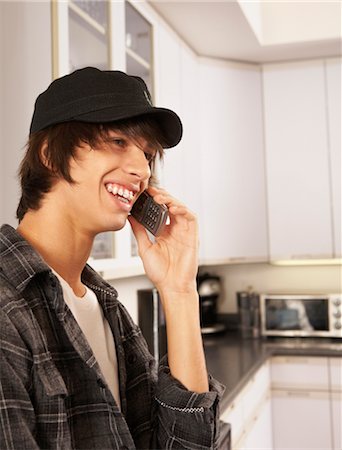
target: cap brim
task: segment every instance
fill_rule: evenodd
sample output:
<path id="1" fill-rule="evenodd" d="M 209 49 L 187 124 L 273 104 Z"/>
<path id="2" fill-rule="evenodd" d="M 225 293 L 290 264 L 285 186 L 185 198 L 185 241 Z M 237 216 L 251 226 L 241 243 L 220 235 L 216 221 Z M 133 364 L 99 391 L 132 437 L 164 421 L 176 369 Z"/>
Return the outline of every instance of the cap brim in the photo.
<path id="1" fill-rule="evenodd" d="M 159 125 L 165 140 L 164 145 L 165 148 L 170 148 L 175 146 L 181 141 L 183 130 L 181 121 L 177 114 L 171 110 L 164 108 L 153 107 L 145 108 L 147 107 L 139 108 L 135 105 L 130 108 L 126 106 L 123 112 L 121 108 L 113 107 L 105 108 L 98 110 L 75 116 L 72 120 L 78 120 L 83 122 L 96 123 L 104 123 L 142 116 L 153 116 L 153 117 Z"/>

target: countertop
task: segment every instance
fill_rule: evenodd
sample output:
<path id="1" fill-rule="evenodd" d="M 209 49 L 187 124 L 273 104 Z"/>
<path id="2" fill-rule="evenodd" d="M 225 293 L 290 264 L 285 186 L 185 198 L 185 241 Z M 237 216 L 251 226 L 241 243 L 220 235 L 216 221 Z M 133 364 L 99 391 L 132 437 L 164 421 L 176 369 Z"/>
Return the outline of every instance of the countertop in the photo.
<path id="1" fill-rule="evenodd" d="M 206 335 L 203 337 L 208 371 L 216 379 L 226 386 L 226 389 L 221 402 L 221 411 L 223 411 L 241 390 L 251 377 L 268 358 L 275 355 L 293 355 L 342 357 L 342 339 L 316 338 L 274 338 L 242 339 L 237 331 L 228 331 L 227 332 L 215 335 Z"/>

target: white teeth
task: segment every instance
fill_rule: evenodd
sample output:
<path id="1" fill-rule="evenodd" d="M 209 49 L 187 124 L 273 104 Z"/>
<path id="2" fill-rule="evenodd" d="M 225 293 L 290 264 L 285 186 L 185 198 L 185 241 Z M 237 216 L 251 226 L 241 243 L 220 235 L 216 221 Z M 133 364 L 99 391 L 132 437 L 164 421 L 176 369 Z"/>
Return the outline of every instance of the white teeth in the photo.
<path id="1" fill-rule="evenodd" d="M 127 201 L 131 201 L 134 197 L 134 192 L 119 186 L 115 185 L 111 184 L 113 183 L 108 183 L 106 186 L 107 191 L 113 194 L 114 195 L 118 195 L 123 198 L 127 200 Z"/>

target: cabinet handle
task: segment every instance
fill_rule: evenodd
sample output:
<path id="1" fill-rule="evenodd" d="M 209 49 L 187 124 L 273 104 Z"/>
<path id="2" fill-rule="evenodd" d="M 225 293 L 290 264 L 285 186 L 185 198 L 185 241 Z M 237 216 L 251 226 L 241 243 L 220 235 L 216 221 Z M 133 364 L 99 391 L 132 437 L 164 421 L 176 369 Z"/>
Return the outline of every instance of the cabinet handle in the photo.
<path id="1" fill-rule="evenodd" d="M 310 392 L 300 391 L 292 392 L 294 391 L 287 391 L 287 396 L 292 397 L 299 397 L 297 396 L 304 397 L 310 397 Z"/>

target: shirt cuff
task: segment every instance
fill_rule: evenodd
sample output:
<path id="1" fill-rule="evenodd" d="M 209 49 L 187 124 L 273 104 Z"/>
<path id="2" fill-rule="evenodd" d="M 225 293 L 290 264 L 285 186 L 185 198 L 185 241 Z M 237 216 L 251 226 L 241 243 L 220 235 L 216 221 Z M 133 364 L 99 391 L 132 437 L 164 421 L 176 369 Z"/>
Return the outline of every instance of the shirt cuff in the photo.
<path id="1" fill-rule="evenodd" d="M 196 393 L 189 390 L 178 380 L 171 375 L 170 369 L 167 364 L 167 358 L 166 356 L 160 361 L 159 368 L 159 375 L 155 393 L 157 402 L 161 405 L 175 410 L 187 412 L 203 411 L 217 405 L 223 394 L 226 387 L 213 378 L 210 374 L 208 375 L 209 391 L 202 393 Z"/>

